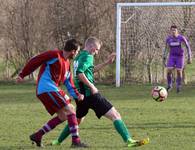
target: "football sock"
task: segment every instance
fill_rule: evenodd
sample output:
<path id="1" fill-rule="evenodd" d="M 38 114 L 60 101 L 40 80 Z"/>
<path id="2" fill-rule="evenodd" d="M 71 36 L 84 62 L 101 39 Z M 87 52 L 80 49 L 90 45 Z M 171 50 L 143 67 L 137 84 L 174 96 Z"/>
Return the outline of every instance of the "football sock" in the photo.
<path id="1" fill-rule="evenodd" d="M 129 138 L 130 140 L 131 136 L 129 133 L 127 128 L 125 124 L 122 120 L 115 120 L 113 123 L 115 128 L 119 134 L 120 134 L 124 141 L 125 142 L 129 141 L 128 140 Z"/>
<path id="2" fill-rule="evenodd" d="M 67 115 L 68 120 L 68 124 L 70 132 L 72 136 L 72 142 L 75 143 L 80 143 L 80 139 L 78 131 L 78 124 L 77 119 L 75 114 L 69 114 L 71 115 Z"/>
<path id="3" fill-rule="evenodd" d="M 63 130 L 58 138 L 58 142 L 60 143 L 67 138 L 70 134 L 70 132 L 68 124 L 67 124 Z"/>
<path id="4" fill-rule="evenodd" d="M 46 123 L 39 131 L 35 133 L 37 138 L 40 139 L 41 139 L 44 134 L 50 131 L 56 127 L 58 125 L 64 121 L 61 121 L 58 117 L 54 117 L 56 118 L 53 118 Z"/>
<path id="5" fill-rule="evenodd" d="M 181 86 L 181 82 L 182 78 L 179 76 L 177 76 L 176 83 L 177 88 L 180 88 Z"/>
<path id="6" fill-rule="evenodd" d="M 172 87 L 172 75 L 171 74 L 167 74 L 167 81 L 168 87 Z"/>
<path id="7" fill-rule="evenodd" d="M 67 124 L 61 133 L 57 140 L 58 140 L 59 143 L 63 143 L 61 142 L 66 139 L 70 134 L 70 132 L 68 124 Z M 76 120 L 78 121 L 78 124 L 80 124 L 80 120 Z"/>

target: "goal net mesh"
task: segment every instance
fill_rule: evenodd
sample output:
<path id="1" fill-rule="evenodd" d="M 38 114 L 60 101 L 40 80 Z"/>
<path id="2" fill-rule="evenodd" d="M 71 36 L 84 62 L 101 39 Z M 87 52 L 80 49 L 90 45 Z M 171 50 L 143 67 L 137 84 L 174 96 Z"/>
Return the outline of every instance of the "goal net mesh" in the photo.
<path id="1" fill-rule="evenodd" d="M 121 73 L 120 77 L 121 83 L 136 82 L 146 82 L 155 83 L 164 81 L 165 77 L 165 69 L 162 62 L 162 52 L 165 47 L 165 41 L 167 36 L 169 35 L 170 27 L 173 24 L 177 26 L 180 34 L 184 35 L 189 41 L 192 50 L 195 49 L 195 31 L 195 6 L 159 6 L 145 7 L 122 7 L 121 10 L 121 63 Z M 193 80 L 193 76 L 187 80 Z"/>

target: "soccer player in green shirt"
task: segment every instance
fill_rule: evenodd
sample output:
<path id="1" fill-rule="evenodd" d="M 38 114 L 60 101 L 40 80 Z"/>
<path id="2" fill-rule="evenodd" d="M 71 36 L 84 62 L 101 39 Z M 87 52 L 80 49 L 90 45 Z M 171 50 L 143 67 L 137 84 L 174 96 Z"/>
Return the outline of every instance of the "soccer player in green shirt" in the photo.
<path id="1" fill-rule="evenodd" d="M 94 72 L 96 72 L 103 68 L 105 66 L 113 62 L 115 58 L 115 53 L 112 53 L 105 62 L 96 66 L 94 66 L 94 55 L 98 54 L 100 50 L 101 46 L 101 41 L 98 39 L 94 37 L 89 37 L 86 41 L 84 50 L 81 51 L 75 59 L 74 62 L 74 79 L 76 88 L 78 89 L 80 93 L 84 94 L 84 101 L 80 102 L 76 100 L 76 115 L 79 123 L 82 121 L 87 114 L 89 109 L 95 110 L 94 111 L 96 115 L 99 119 L 103 116 L 111 120 L 116 130 L 120 135 L 128 147 L 132 147 L 139 146 L 146 144 L 150 141 L 149 140 L 148 138 L 141 140 L 134 140 L 128 130 L 120 115 L 120 114 L 110 102 L 100 94 L 94 84 Z M 60 144 L 69 134 L 69 130 L 68 126 L 66 126 L 57 140 L 52 141 L 52 145 L 60 145 Z"/>

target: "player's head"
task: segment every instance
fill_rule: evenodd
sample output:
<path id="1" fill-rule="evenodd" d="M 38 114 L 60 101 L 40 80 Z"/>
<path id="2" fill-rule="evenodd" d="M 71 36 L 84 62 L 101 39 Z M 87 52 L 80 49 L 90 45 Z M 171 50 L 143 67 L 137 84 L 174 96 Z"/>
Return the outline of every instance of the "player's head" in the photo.
<path id="1" fill-rule="evenodd" d="M 178 30 L 176 25 L 172 25 L 170 28 L 171 33 L 173 36 L 177 36 L 178 34 Z"/>
<path id="2" fill-rule="evenodd" d="M 74 58 L 74 55 L 75 57 L 78 53 L 80 49 L 80 43 L 75 39 L 69 39 L 71 40 L 67 40 L 64 47 L 64 51 L 69 53 L 69 57 L 70 59 Z"/>
<path id="3" fill-rule="evenodd" d="M 85 50 L 88 50 L 90 53 L 91 54 L 93 55 L 98 54 L 99 51 L 101 47 L 102 43 L 100 40 L 95 37 L 89 37 L 85 42 Z"/>

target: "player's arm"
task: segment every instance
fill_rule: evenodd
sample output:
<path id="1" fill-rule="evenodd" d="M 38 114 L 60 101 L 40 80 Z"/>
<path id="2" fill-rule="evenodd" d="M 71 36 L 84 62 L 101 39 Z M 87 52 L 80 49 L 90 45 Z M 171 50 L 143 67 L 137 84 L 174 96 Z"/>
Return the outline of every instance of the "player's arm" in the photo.
<path id="1" fill-rule="evenodd" d="M 73 77 L 72 78 L 72 74 L 73 73 L 69 72 L 64 82 L 64 84 L 66 87 L 69 93 L 74 99 L 83 100 L 84 96 L 83 95 L 79 93 L 74 84 Z"/>
<path id="2" fill-rule="evenodd" d="M 31 58 L 26 64 L 20 72 L 16 80 L 17 82 L 21 82 L 25 76 L 29 75 L 30 74 L 34 71 L 41 65 L 47 61 L 53 58 L 56 58 L 57 56 L 57 52 L 55 51 L 50 50 L 45 52 L 44 52 L 38 55 Z"/>
<path id="3" fill-rule="evenodd" d="M 80 81 L 90 88 L 90 89 L 92 93 L 93 94 L 98 93 L 98 90 L 93 83 L 90 82 L 87 78 L 84 73 L 78 73 L 77 76 Z"/>
<path id="4" fill-rule="evenodd" d="M 185 37 L 183 37 L 184 42 L 187 50 L 188 60 L 188 62 L 186 63 L 191 64 L 191 60 L 192 62 L 191 57 L 191 49 L 189 43 Z"/>
<path id="5" fill-rule="evenodd" d="M 97 65 L 94 67 L 94 72 L 97 72 L 106 66 L 114 62 L 116 55 L 116 53 L 111 53 L 113 54 L 110 54 L 105 62 Z"/>

